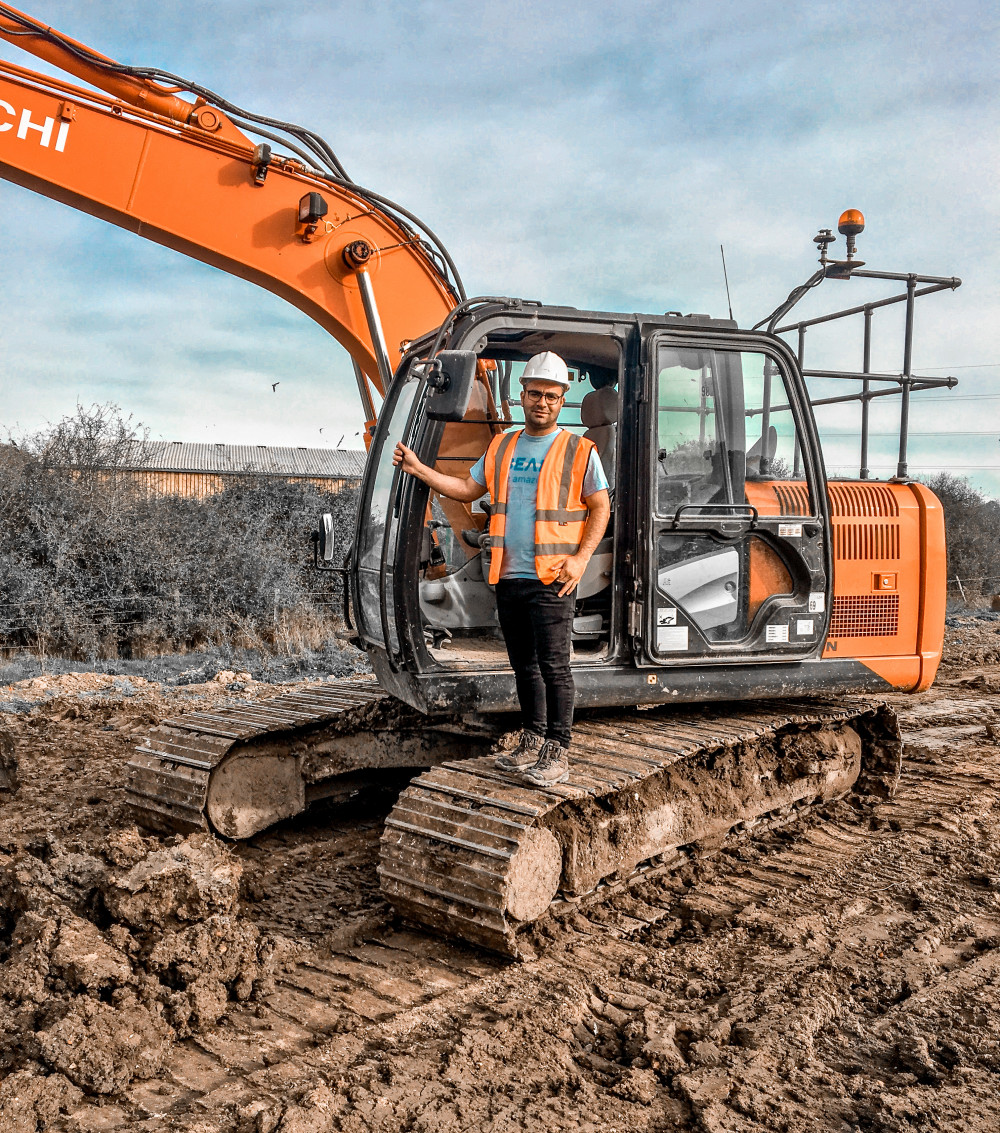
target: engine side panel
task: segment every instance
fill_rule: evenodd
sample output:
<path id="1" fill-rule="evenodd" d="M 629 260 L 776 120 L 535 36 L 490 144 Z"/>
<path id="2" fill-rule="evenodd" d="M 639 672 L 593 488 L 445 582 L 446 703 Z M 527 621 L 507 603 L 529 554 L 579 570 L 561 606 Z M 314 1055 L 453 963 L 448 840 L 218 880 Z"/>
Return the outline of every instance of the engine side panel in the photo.
<path id="1" fill-rule="evenodd" d="M 936 497 L 923 485 L 911 483 L 831 482 L 828 486 L 832 517 L 834 588 L 829 632 L 823 659 L 858 659 L 893 687 L 917 692 L 929 686 L 936 672 L 942 649 L 946 590 L 946 560 L 943 509 Z M 777 481 L 747 485 L 748 500 L 763 514 L 802 514 L 805 498 L 805 483 Z"/>

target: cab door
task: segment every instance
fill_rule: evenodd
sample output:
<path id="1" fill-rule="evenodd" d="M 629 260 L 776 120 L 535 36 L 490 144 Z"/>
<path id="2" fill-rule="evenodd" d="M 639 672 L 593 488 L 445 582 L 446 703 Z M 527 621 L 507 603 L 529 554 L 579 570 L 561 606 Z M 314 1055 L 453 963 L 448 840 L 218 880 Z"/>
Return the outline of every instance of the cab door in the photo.
<path id="1" fill-rule="evenodd" d="M 832 583 L 825 476 L 811 411 L 793 358 L 778 339 L 749 335 L 680 334 L 654 330 L 644 340 L 644 414 L 640 416 L 645 455 L 639 506 L 641 583 L 631 625 L 642 636 L 635 653 L 641 665 L 665 666 L 793 660 L 819 655 L 828 625 Z"/>

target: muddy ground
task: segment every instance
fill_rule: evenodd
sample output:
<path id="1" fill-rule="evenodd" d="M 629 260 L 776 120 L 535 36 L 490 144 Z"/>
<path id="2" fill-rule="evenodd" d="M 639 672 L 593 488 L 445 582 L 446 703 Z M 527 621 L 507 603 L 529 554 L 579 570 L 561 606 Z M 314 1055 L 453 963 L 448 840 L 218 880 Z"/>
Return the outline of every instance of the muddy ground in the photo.
<path id="1" fill-rule="evenodd" d="M 1000 1118 L 1000 619 L 951 619 L 946 666 L 930 693 L 897 701 L 906 740 L 903 779 L 894 801 L 867 812 L 841 802 L 752 841 L 739 841 L 616 895 L 606 906 L 566 920 L 535 963 L 511 963 L 407 929 L 380 898 L 375 870 L 379 830 L 390 800 L 378 794 L 315 810 L 231 850 L 208 837 L 164 838 L 140 836 L 123 810 L 122 774 L 132 748 L 154 722 L 187 706 L 284 691 L 231 672 L 214 681 L 172 688 L 108 675 L 68 674 L 0 689 L 0 919 L 0 1130 L 274 1133 L 586 1130 L 826 1131 L 997 1130 Z"/>

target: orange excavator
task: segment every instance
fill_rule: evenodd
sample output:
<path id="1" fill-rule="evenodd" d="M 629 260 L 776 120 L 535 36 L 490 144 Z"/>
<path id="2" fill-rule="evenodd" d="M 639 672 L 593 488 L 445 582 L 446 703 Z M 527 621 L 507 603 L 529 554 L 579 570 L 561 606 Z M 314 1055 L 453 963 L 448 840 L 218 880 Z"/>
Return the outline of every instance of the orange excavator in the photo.
<path id="1" fill-rule="evenodd" d="M 357 640 L 371 659 L 375 681 L 327 681 L 268 701 L 184 714 L 158 725 L 131 759 L 128 797 L 137 820 L 148 827 L 244 838 L 324 797 L 346 797 L 374 779 L 411 778 L 386 820 L 379 870 L 384 891 L 401 914 L 429 928 L 516 956 L 553 910 L 600 898 L 603 887 L 667 865 L 683 848 L 784 821 L 831 798 L 889 797 L 899 774 L 901 745 L 894 715 L 876 694 L 927 689 L 940 661 L 946 597 L 943 514 L 934 494 L 908 477 L 906 450 L 910 393 L 956 382 L 912 373 L 913 310 L 918 296 L 959 286 L 958 279 L 866 270 L 855 248 L 865 220 L 853 209 L 839 219 L 847 258 L 831 259 L 832 230 L 818 233 L 819 270 L 753 330 L 707 316 L 584 311 L 509 297 L 466 298 L 455 264 L 435 234 L 405 208 L 352 181 L 327 143 L 309 130 L 242 110 L 192 82 L 154 68 L 127 68 L 0 2 L 0 36 L 106 94 L 0 62 L 0 176 L 263 286 L 290 301 L 327 329 L 352 357 L 368 424 L 368 457 L 353 545 L 337 549 L 328 521 L 316 535 L 316 565 L 345 573 Z M 572 630 L 578 713 L 568 782 L 537 790 L 496 769 L 487 752 L 510 725 L 516 698 L 488 578 L 488 511 L 441 498 L 391 464 L 399 439 L 440 470 L 464 476 L 496 434 L 520 422 L 516 382 L 529 357 L 546 349 L 566 358 L 572 380 L 564 423 L 595 441 L 612 484 L 613 520 L 580 585 Z M 815 405 L 856 401 L 862 410 L 859 477 L 828 479 L 813 412 Z M 852 316 L 864 318 L 864 360 L 857 372 L 807 369 L 803 355 L 810 326 Z M 805 321 L 782 324 L 799 298 L 827 279 L 899 281 L 900 293 Z M 896 476 L 876 482 L 867 469 L 869 406 L 887 394 L 900 395 L 900 450 Z M 899 374 L 870 371 L 873 313 L 905 303 L 904 350 Z M 842 395 L 810 396 L 812 379 L 844 384 Z"/>

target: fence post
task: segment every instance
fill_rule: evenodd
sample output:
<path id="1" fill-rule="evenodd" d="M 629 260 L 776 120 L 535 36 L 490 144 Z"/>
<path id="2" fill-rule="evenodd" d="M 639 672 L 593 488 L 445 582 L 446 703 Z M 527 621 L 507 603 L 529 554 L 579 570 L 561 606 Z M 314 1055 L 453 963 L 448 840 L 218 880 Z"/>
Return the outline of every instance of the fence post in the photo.
<path id="1" fill-rule="evenodd" d="M 273 623 L 275 638 L 277 637 L 279 616 L 280 586 L 275 585 L 274 590 Z"/>
<path id="2" fill-rule="evenodd" d="M 962 585 L 961 579 L 956 576 L 955 580 L 958 586 L 963 603 L 966 603 L 966 598 L 963 586 Z"/>

